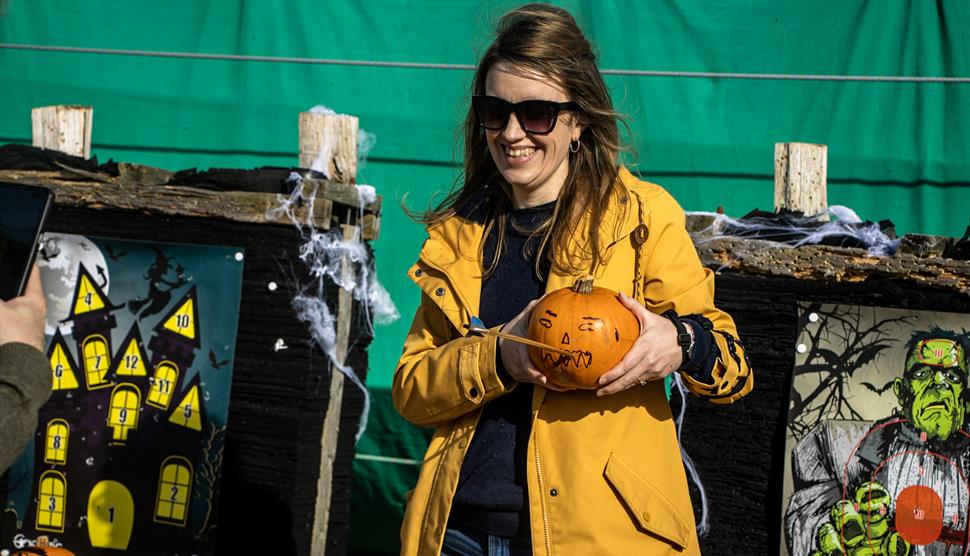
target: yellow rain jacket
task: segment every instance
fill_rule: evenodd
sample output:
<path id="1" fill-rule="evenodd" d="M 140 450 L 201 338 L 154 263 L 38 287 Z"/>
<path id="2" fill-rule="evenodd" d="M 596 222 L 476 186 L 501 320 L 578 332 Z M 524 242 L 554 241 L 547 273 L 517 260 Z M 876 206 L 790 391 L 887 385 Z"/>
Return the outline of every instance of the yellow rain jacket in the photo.
<path id="1" fill-rule="evenodd" d="M 533 555 L 542 556 L 699 554 L 692 508 L 673 421 L 662 380 L 598 399 L 593 390 L 554 391 L 535 386 L 532 401 L 532 426 L 528 446 L 528 495 Z M 419 260 L 408 272 L 423 292 L 393 380 L 393 400 L 398 411 L 413 424 L 435 428 L 415 489 L 410 494 L 402 530 L 402 555 L 439 555 L 460 469 L 484 404 L 514 389 L 515 384 L 503 384 L 496 370 L 496 338 L 466 334 L 464 326 L 479 309 L 483 265 L 477 256 L 484 226 L 457 216 L 429 229 Z M 731 403 L 752 390 L 753 378 L 731 317 L 713 307 L 714 273 L 702 266 L 685 227 L 685 213 L 662 187 L 641 181 L 621 167 L 621 189 L 603 221 L 605 259 L 596 273 L 594 284 L 635 296 L 647 309 L 658 314 L 672 308 L 680 315 L 703 314 L 714 324 L 713 336 L 720 353 L 709 385 L 681 375 L 692 393 L 716 403 Z M 572 285 L 576 277 L 559 274 L 554 266 L 547 278 L 547 292 Z M 646 240 L 637 248 L 635 229 L 642 223 L 648 228 Z"/>

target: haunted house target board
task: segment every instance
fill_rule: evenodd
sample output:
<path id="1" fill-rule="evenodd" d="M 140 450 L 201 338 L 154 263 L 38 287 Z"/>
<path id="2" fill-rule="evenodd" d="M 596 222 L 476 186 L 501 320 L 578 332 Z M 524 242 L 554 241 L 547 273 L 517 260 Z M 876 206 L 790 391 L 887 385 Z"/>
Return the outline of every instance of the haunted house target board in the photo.
<path id="1" fill-rule="evenodd" d="M 840 554 L 927 555 L 964 555 L 970 552 L 968 521 L 970 502 L 970 433 L 968 429 L 968 366 L 970 359 L 970 315 L 964 314 L 815 303 L 799 305 L 799 322 L 787 434 L 783 505 L 783 552 L 796 556 Z"/>
<path id="2" fill-rule="evenodd" d="M 116 554 L 123 550 L 136 555 L 212 554 L 217 517 L 216 513 L 238 321 L 244 257 L 240 248 L 123 241 L 65 234 L 46 234 L 38 260 L 47 301 L 47 353 L 53 378 L 53 395 L 40 412 L 36 434 L 8 475 L 8 492 L 0 535 L 0 549 L 14 550 L 46 543 L 82 555 Z"/>

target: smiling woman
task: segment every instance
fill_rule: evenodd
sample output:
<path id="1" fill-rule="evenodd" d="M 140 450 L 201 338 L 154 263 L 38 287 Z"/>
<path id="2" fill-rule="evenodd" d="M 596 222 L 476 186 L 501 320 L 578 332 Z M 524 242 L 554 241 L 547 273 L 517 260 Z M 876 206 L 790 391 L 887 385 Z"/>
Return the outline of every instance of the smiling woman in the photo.
<path id="1" fill-rule="evenodd" d="M 753 379 L 732 318 L 713 306 L 713 273 L 701 266 L 685 228 L 683 210 L 662 187 L 640 181 L 619 164 L 619 120 L 589 43 L 569 12 L 544 4 L 531 4 L 508 13 L 499 23 L 497 37 L 480 60 L 472 85 L 471 107 L 464 122 L 464 181 L 439 207 L 421 216 L 429 236 L 410 274 L 423 293 L 394 376 L 393 397 L 397 410 L 412 423 L 435 428 L 402 528 L 403 554 L 485 555 L 512 554 L 699 554 L 691 502 L 662 379 L 678 371 L 691 392 L 719 403 L 731 403 L 751 390 Z M 532 353 L 512 338 L 526 336 L 531 317 L 544 347 Z M 578 282 L 583 300 L 562 301 Z"/>
<path id="2" fill-rule="evenodd" d="M 491 157 L 505 181 L 511 186 L 514 206 L 518 208 L 532 207 L 553 201 L 558 197 L 568 174 L 568 155 L 572 142 L 578 145 L 583 126 L 574 112 L 559 115 L 562 106 L 575 107 L 575 103 L 569 102 L 564 91 L 549 79 L 533 71 L 519 67 L 501 60 L 487 74 L 485 90 L 489 96 L 474 98 L 485 100 L 475 103 L 476 114 L 482 123 Z M 559 119 L 563 120 L 562 125 L 556 125 Z"/>

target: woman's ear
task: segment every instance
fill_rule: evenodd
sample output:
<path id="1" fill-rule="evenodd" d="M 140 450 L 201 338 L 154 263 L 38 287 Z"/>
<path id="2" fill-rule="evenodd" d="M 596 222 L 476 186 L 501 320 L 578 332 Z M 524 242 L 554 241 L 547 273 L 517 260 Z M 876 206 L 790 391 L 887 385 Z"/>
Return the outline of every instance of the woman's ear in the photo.
<path id="1" fill-rule="evenodd" d="M 577 118 L 577 122 L 574 124 L 571 136 L 571 141 L 578 141 L 585 130 L 586 126 L 585 120 L 581 118 Z"/>

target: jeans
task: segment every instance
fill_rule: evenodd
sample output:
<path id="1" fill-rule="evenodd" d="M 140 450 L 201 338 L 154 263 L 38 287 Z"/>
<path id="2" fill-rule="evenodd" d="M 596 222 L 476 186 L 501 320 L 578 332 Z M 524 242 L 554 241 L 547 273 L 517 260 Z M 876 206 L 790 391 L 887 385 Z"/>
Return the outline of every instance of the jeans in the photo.
<path id="1" fill-rule="evenodd" d="M 473 530 L 463 530 L 447 528 L 444 536 L 441 556 L 531 556 L 531 544 L 525 539 L 511 539 L 477 532 Z"/>

